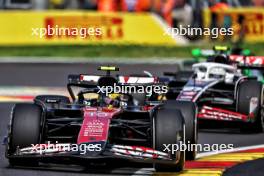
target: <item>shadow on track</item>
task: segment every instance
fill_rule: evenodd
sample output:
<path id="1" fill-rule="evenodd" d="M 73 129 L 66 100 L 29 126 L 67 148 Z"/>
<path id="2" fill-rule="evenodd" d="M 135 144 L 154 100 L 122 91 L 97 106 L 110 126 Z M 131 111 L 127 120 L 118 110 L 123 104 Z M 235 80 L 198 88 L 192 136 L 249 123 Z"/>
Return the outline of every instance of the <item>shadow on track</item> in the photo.
<path id="1" fill-rule="evenodd" d="M 29 170 L 31 171 L 46 172 L 48 171 L 55 172 L 62 174 L 76 174 L 107 175 L 152 175 L 154 170 L 151 167 L 147 168 L 142 168 L 142 165 L 140 166 L 136 164 L 132 163 L 113 164 L 109 165 L 100 165 L 93 166 L 95 165 L 86 166 L 72 165 L 52 164 L 46 164 L 41 163 L 39 167 L 12 167 L 8 166 L 7 165 L 6 170 L 12 170 L 17 172 Z"/>

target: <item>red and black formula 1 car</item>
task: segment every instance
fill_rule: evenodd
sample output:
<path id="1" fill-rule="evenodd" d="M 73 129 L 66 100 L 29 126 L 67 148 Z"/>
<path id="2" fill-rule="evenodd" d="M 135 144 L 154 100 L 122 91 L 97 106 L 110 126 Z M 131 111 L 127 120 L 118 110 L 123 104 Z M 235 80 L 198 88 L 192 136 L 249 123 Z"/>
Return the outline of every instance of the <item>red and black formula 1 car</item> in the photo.
<path id="1" fill-rule="evenodd" d="M 135 93 L 110 93 L 105 91 L 113 86 L 136 86 L 136 88 L 150 86 L 160 86 L 161 84 L 157 82 L 156 78 L 147 77 L 111 76 L 109 71 L 117 71 L 116 67 L 100 67 L 100 70 L 107 71 L 107 74 L 102 76 L 94 75 L 69 75 L 69 82 L 67 87 L 72 100 L 67 97 L 58 95 L 41 95 L 36 97 L 33 103 L 23 103 L 17 104 L 13 107 L 11 115 L 11 122 L 9 127 L 6 154 L 10 164 L 14 166 L 19 166 L 38 165 L 39 162 L 57 162 L 63 160 L 80 164 L 84 163 L 103 162 L 111 160 L 127 160 L 146 163 L 153 163 L 156 170 L 161 171 L 179 171 L 183 169 L 185 160 L 185 151 L 176 150 L 171 147 L 169 151 L 167 146 L 185 144 L 185 126 L 183 112 L 189 110 L 180 107 L 181 102 L 174 101 L 170 101 L 163 103 L 155 98 L 155 93 L 150 95 Z M 195 155 L 195 151 L 188 151 L 188 155 Z M 195 118 L 185 117 L 189 121 Z"/>
<path id="2" fill-rule="evenodd" d="M 209 62 L 202 63 L 193 64 L 193 74 L 188 81 L 176 80 L 171 80 L 168 84 L 169 90 L 167 94 L 167 99 L 175 99 L 179 101 L 189 102 L 195 102 L 199 109 L 198 116 L 199 125 L 209 121 L 211 126 L 217 127 L 221 124 L 220 121 L 227 125 L 239 125 L 242 132 L 262 132 L 264 128 L 263 109 L 262 110 L 263 100 L 263 86 L 261 82 L 256 79 L 256 77 L 251 77 L 243 75 L 240 70 L 235 66 L 221 63 Z"/>

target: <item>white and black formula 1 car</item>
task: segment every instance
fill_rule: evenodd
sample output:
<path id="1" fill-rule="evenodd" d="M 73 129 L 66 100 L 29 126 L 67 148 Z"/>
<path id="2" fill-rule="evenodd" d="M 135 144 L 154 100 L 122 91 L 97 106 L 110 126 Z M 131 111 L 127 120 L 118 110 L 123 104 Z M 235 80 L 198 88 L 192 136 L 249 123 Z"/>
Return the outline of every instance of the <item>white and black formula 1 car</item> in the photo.
<path id="1" fill-rule="evenodd" d="M 170 80 L 168 83 L 169 90 L 167 94 L 167 99 L 188 102 L 195 102 L 198 108 L 198 124 L 209 124 L 213 127 L 221 126 L 220 124 L 227 126 L 239 126 L 242 132 L 262 132 L 264 127 L 263 110 L 262 106 L 263 104 L 263 87 L 262 83 L 258 81 L 256 77 L 252 77 L 246 76 L 241 73 L 241 69 L 237 69 L 237 66 L 234 66 L 221 63 L 210 62 L 196 63 L 192 66 L 193 74 L 187 81 L 178 79 Z"/>
<path id="2" fill-rule="evenodd" d="M 165 146 L 185 143 L 185 125 L 184 121 L 192 121 L 195 117 L 183 117 L 184 111 L 190 111 L 177 101 L 169 101 L 164 103 L 151 96 L 147 97 L 145 94 L 115 93 L 106 95 L 103 91 L 98 90 L 103 87 L 116 85 L 123 86 L 147 86 L 160 85 L 155 77 L 145 77 L 111 76 L 109 72 L 119 70 L 114 67 L 100 67 L 100 70 L 104 70 L 108 73 L 102 76 L 94 75 L 69 75 L 69 82 L 67 86 L 71 99 L 65 96 L 57 95 L 41 95 L 36 97 L 33 103 L 20 103 L 15 105 L 12 110 L 11 119 L 6 146 L 6 156 L 12 166 L 26 166 L 37 165 L 42 162 L 56 162 L 65 161 L 79 164 L 96 163 L 103 163 L 107 161 L 127 160 L 136 162 L 151 163 L 157 171 L 181 171 L 184 167 L 185 157 L 185 151 L 166 150 Z M 195 151 L 188 151 L 186 154 L 195 156 Z M 191 101 L 188 105 L 194 105 Z"/>

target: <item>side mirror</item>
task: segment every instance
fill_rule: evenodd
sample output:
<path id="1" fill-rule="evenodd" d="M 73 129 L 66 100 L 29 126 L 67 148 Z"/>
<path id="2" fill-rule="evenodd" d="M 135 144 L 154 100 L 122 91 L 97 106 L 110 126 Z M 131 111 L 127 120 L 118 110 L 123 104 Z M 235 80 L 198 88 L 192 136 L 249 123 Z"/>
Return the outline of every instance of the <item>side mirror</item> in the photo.
<path id="1" fill-rule="evenodd" d="M 195 73 L 192 75 L 192 79 L 196 79 L 197 77 L 197 73 Z"/>

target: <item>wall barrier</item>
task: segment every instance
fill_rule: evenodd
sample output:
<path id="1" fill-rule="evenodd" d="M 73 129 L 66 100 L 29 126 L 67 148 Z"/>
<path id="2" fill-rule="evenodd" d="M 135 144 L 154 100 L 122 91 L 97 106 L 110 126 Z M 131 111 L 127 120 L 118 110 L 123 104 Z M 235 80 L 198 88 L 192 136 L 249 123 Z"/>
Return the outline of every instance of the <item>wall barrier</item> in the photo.
<path id="1" fill-rule="evenodd" d="M 248 42 L 263 42 L 264 40 L 264 9 L 262 8 L 229 8 L 225 10 L 219 10 L 212 12 L 208 9 L 204 9 L 204 27 L 212 27 L 213 24 L 217 26 L 218 27 L 229 27 L 233 28 L 234 32 L 234 34 L 231 38 L 231 40 L 236 41 L 243 40 L 243 39 Z M 218 39 L 220 40 L 224 40 L 223 36 Z"/>
<path id="2" fill-rule="evenodd" d="M 104 13 L 81 11 L 4 11 L 0 11 L 0 45 L 27 45 L 66 44 L 138 44 L 161 45 L 175 45 L 176 41 L 170 36 L 164 34 L 165 26 L 161 24 L 155 15 L 148 13 L 137 14 L 135 13 Z M 78 28 L 80 33 L 81 28 L 90 28 L 85 37 L 73 35 L 75 33 L 71 33 L 66 35 L 50 35 L 46 34 L 41 36 L 34 35 L 34 29 L 39 28 L 38 32 L 43 29 L 51 28 L 69 28 L 73 32 L 79 32 L 72 29 Z M 100 35 L 94 35 L 93 33 L 98 27 L 100 30 Z"/>

